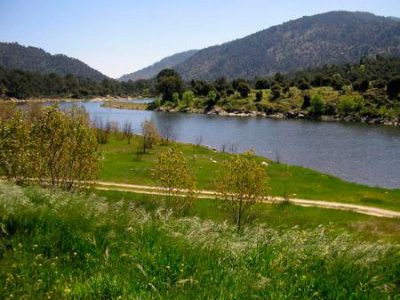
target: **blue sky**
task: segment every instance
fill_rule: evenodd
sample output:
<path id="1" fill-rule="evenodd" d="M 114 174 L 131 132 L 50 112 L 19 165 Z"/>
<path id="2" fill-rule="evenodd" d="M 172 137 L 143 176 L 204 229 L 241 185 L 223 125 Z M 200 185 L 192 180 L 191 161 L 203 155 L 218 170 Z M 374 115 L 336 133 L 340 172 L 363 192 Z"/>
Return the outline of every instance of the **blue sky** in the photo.
<path id="1" fill-rule="evenodd" d="M 295 18 L 333 10 L 368 11 L 379 15 L 400 17 L 400 0 L 341 0 L 329 1 L 287 0 L 283 1 L 251 0 L 141 0 L 108 0 L 0 0 L 0 41 L 14 42 L 39 47 L 53 54 L 60 53 L 80 59 L 108 76 L 117 77 L 149 65 L 166 56 L 190 49 L 197 49 L 229 41 Z"/>

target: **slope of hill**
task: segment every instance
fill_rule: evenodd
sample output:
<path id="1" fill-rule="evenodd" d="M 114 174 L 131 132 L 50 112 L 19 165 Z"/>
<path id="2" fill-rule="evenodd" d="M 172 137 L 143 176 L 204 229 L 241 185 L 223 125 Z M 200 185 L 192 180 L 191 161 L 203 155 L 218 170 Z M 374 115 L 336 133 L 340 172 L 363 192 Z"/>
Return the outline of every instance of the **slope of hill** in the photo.
<path id="1" fill-rule="evenodd" d="M 129 74 L 123 75 L 119 80 L 123 81 L 134 80 L 145 79 L 149 79 L 156 76 L 161 70 L 168 68 L 172 68 L 189 58 L 197 52 L 197 50 L 188 50 L 190 51 L 181 52 L 165 58 L 148 67 Z"/>
<path id="2" fill-rule="evenodd" d="M 18 69 L 31 71 L 35 71 L 43 73 L 55 73 L 61 75 L 73 74 L 75 76 L 87 78 L 94 80 L 102 80 L 108 77 L 87 65 L 80 60 L 63 55 L 60 54 L 52 55 L 39 48 L 33 47 L 27 47 L 20 45 L 17 43 L 0 43 L 0 65 L 7 69 Z"/>
<path id="3" fill-rule="evenodd" d="M 276 72 L 286 72 L 304 68 L 315 67 L 327 64 L 334 64 L 358 61 L 361 57 L 376 54 L 385 54 L 395 56 L 400 55 L 400 22 L 392 18 L 376 16 L 372 14 L 363 12 L 355 12 L 335 11 L 309 17 L 305 17 L 279 25 L 231 42 L 201 50 L 174 68 L 186 79 L 215 79 L 222 76 L 229 78 L 252 78 L 256 76 L 266 76 Z"/>

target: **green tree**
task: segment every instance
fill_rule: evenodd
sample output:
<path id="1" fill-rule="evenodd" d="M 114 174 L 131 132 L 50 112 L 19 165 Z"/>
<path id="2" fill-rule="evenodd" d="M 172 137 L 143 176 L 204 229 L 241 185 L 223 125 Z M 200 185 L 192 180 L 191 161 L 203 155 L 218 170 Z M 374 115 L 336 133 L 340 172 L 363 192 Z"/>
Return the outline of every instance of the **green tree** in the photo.
<path id="1" fill-rule="evenodd" d="M 264 91 L 260 90 L 256 92 L 256 102 L 261 102 L 263 98 L 263 92 Z"/>
<path id="2" fill-rule="evenodd" d="M 162 101 L 164 102 L 173 100 L 173 94 L 176 93 L 180 93 L 182 88 L 182 80 L 180 75 L 175 71 L 171 69 L 165 69 L 158 73 L 158 74 L 156 78 L 156 88 L 158 93 L 162 94 Z"/>
<path id="3" fill-rule="evenodd" d="M 270 100 L 276 100 L 280 98 L 281 94 L 281 88 L 279 84 L 275 83 L 274 83 L 271 88 L 271 91 Z"/>
<path id="4" fill-rule="evenodd" d="M 398 96 L 400 93 L 400 76 L 393 78 L 388 82 L 387 87 L 387 93 L 390 98 L 394 98 Z"/>
<path id="5" fill-rule="evenodd" d="M 303 109 L 307 109 L 311 104 L 311 98 L 309 94 L 305 94 L 303 97 L 303 103 L 301 108 Z"/>
<path id="6" fill-rule="evenodd" d="M 42 184 L 69 190 L 75 190 L 96 179 L 100 160 L 95 131 L 91 128 L 88 116 L 83 110 L 76 108 L 66 111 L 60 111 L 56 106 L 42 108 L 39 112 L 32 113 L 28 111 L 23 112 L 17 109 L 10 118 L 1 119 L 0 134 L 0 168 L 7 177 L 21 183 L 27 180 L 36 179 Z"/>
<path id="7" fill-rule="evenodd" d="M 207 96 L 207 103 L 206 101 L 207 107 L 211 107 L 215 105 L 216 104 L 217 94 L 214 90 L 210 90 Z"/>
<path id="8" fill-rule="evenodd" d="M 268 89 L 270 88 L 270 85 L 268 80 L 266 79 L 260 79 L 256 81 L 255 87 L 257 90 Z"/>
<path id="9" fill-rule="evenodd" d="M 159 152 L 156 158 L 152 171 L 153 178 L 157 180 L 158 184 L 166 190 L 167 194 L 166 203 L 169 208 L 173 209 L 176 213 L 180 213 L 184 212 L 191 207 L 195 198 L 195 180 L 191 170 L 182 152 L 178 150 L 175 146 L 172 146 Z M 184 190 L 185 196 L 183 197 L 179 194 L 182 194 L 182 190 Z"/>
<path id="10" fill-rule="evenodd" d="M 361 109 L 364 105 L 364 101 L 363 97 L 357 97 L 345 96 L 340 99 L 340 100 L 338 104 L 338 108 L 339 112 L 343 115 L 347 115 L 353 112 L 360 111 Z"/>
<path id="11" fill-rule="evenodd" d="M 33 148 L 31 134 L 31 125 L 25 120 L 22 112 L 18 110 L 14 107 L 9 107 L 8 116 L 4 115 L 0 120 L 0 168 L 5 176 L 10 180 L 14 180 L 18 183 L 22 183 L 33 175 L 32 169 L 34 163 L 32 148 Z"/>
<path id="12" fill-rule="evenodd" d="M 240 82 L 237 87 L 237 90 L 240 94 L 242 98 L 247 98 L 250 92 L 250 88 L 248 84 L 244 82 Z"/>
<path id="13" fill-rule="evenodd" d="M 359 80 L 355 82 L 354 82 L 352 86 L 354 91 L 358 91 L 362 93 L 366 92 L 368 90 L 369 86 L 369 81 L 366 79 L 362 80 Z"/>
<path id="14" fill-rule="evenodd" d="M 174 92 L 176 93 L 173 93 L 172 98 L 172 102 L 176 105 L 178 105 L 179 104 L 180 96 L 178 92 Z"/>
<path id="15" fill-rule="evenodd" d="M 75 107 L 67 111 L 60 111 L 56 106 L 43 108 L 42 113 L 33 124 L 31 138 L 34 144 L 34 152 L 37 176 L 45 184 L 49 183 L 52 187 L 58 187 L 69 190 L 75 190 L 86 185 L 97 178 L 100 162 L 100 156 L 95 132 L 90 126 L 90 121 L 86 112 L 79 108 Z"/>
<path id="16" fill-rule="evenodd" d="M 266 195 L 266 179 L 267 179 L 265 167 L 258 162 L 254 154 L 250 152 L 238 155 L 236 155 L 230 160 L 224 163 L 217 175 L 216 184 L 216 196 L 223 201 L 223 207 L 228 216 L 235 224 L 238 231 L 239 231 L 244 223 L 250 220 L 250 208 L 256 203 L 263 200 Z"/>
<path id="17" fill-rule="evenodd" d="M 194 94 L 191 90 L 187 90 L 183 93 L 182 97 L 182 101 L 185 107 L 191 107 L 193 103 L 194 98 Z"/>
<path id="18" fill-rule="evenodd" d="M 311 100 L 310 107 L 309 109 L 311 114 L 316 117 L 317 117 L 321 116 L 324 110 L 325 104 L 325 103 L 321 95 L 317 94 L 318 95 L 313 96 Z"/>

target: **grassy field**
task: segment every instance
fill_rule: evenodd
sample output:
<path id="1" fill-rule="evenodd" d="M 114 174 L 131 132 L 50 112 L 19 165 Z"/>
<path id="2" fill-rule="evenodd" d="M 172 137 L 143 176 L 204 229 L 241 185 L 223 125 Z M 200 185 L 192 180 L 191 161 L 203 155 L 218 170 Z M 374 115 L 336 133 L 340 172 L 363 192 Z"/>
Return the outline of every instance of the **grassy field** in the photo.
<path id="1" fill-rule="evenodd" d="M 369 187 L 343 181 L 337 178 L 308 169 L 295 166 L 289 166 L 272 162 L 260 157 L 260 163 L 267 160 L 269 164 L 266 170 L 269 179 L 266 183 L 271 194 L 275 196 L 282 196 L 286 190 L 294 198 L 314 199 L 357 204 L 400 210 L 400 189 L 393 190 Z M 164 146 L 159 146 L 145 154 L 136 155 L 140 137 L 135 137 L 129 146 L 126 141 L 111 138 L 108 144 L 101 146 L 104 158 L 99 180 L 150 185 L 156 185 L 151 175 L 151 170 L 155 156 Z M 178 147 L 184 154 L 196 176 L 198 184 L 197 188 L 214 190 L 214 175 L 219 165 L 232 154 L 218 152 L 199 146 L 179 143 Z"/>
<path id="2" fill-rule="evenodd" d="M 279 230 L 284 230 L 296 227 L 302 230 L 314 229 L 320 226 L 329 226 L 341 231 L 352 232 L 353 237 L 365 241 L 372 241 L 381 240 L 400 243 L 400 219 L 379 218 L 348 212 L 308 207 L 309 208 L 288 204 L 257 204 L 252 210 L 252 219 L 250 223 L 251 226 L 265 226 Z M 110 202 L 126 201 L 134 203 L 136 206 L 152 212 L 164 206 L 164 197 L 159 196 L 116 191 L 96 191 L 96 194 L 105 198 Z M 217 200 L 199 199 L 195 203 L 185 215 L 189 217 L 198 217 L 204 220 L 211 220 L 215 222 L 226 222 L 227 216 Z"/>
<path id="3" fill-rule="evenodd" d="M 159 298 L 164 299 L 248 299 L 253 298 L 286 299 L 394 299 L 400 294 L 400 249 L 398 244 L 378 240 L 362 241 L 347 233 L 339 223 L 352 219 L 362 221 L 377 222 L 374 218 L 359 216 L 341 212 L 332 212 L 331 218 L 337 226 L 327 225 L 323 218 L 315 220 L 309 217 L 320 215 L 315 209 L 305 209 L 294 207 L 271 207 L 265 211 L 265 217 L 270 219 L 267 223 L 246 227 L 240 234 L 230 224 L 219 222 L 219 216 L 213 216 L 208 201 L 199 201 L 193 213 L 205 214 L 206 219 L 195 217 L 191 214 L 177 217 L 159 207 L 159 200 L 149 201 L 145 196 L 126 193 L 105 192 L 102 196 L 80 196 L 29 187 L 25 188 L 1 184 L 0 189 L 0 299 L 139 299 Z M 300 217 L 301 227 L 293 226 L 295 217 Z M 319 221 L 324 222 L 319 226 L 315 226 Z"/>

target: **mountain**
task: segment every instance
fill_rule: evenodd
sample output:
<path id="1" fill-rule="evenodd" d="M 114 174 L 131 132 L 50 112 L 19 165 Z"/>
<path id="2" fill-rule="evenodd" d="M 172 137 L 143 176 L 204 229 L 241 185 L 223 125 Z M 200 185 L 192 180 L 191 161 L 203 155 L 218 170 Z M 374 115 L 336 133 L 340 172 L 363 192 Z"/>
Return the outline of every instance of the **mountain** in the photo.
<path id="1" fill-rule="evenodd" d="M 394 56 L 400 56 L 400 22 L 393 18 L 376 16 L 372 14 L 363 12 L 355 12 L 335 11 L 298 19 L 267 29 L 234 41 L 200 50 L 174 68 L 186 79 L 204 79 L 209 80 L 224 76 L 228 78 L 251 78 L 270 75 L 276 72 L 287 72 L 305 68 L 316 67 L 326 64 L 338 64 L 350 62 L 356 62 L 362 57 L 377 54 L 384 54 Z"/>
<path id="2" fill-rule="evenodd" d="M 62 75 L 72 74 L 79 77 L 88 78 L 94 80 L 100 80 L 108 78 L 108 77 L 77 59 L 60 54 L 52 55 L 39 48 L 33 47 L 27 47 L 20 45 L 17 43 L 0 43 L 0 66 L 9 69 L 18 69 L 32 71 L 36 71 L 42 73 L 55 73 Z"/>
<path id="3" fill-rule="evenodd" d="M 150 66 L 135 72 L 121 76 L 119 80 L 123 81 L 143 79 L 149 79 L 154 77 L 162 70 L 168 68 L 172 68 L 189 58 L 197 52 L 197 50 L 191 50 L 179 53 L 178 53 L 163 59 Z"/>

